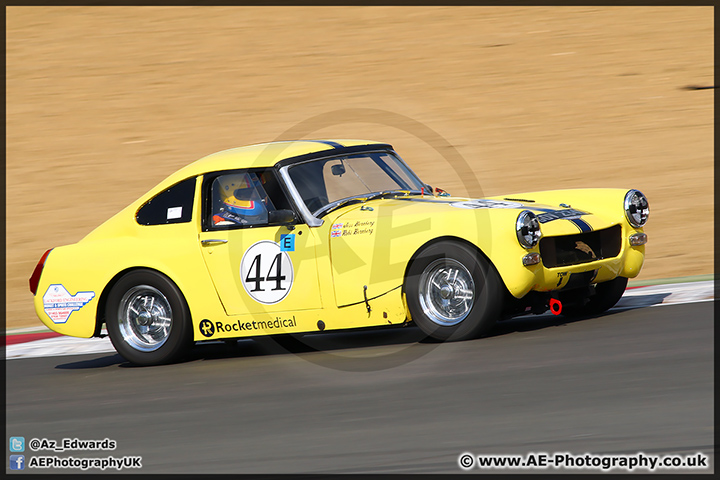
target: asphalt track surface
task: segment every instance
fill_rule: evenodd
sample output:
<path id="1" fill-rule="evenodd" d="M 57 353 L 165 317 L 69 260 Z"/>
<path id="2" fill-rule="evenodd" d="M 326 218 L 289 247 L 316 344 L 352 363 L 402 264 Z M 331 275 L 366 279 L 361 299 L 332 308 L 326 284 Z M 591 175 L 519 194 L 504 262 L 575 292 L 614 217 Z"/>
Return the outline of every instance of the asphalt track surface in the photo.
<path id="1" fill-rule="evenodd" d="M 160 367 L 132 367 L 116 354 L 106 354 L 22 359 L 7 361 L 7 435 L 59 440 L 67 438 L 116 440 L 117 448 L 110 452 L 25 452 L 27 460 L 34 455 L 89 457 L 141 455 L 143 468 L 125 473 L 462 473 L 457 463 L 460 453 L 487 454 L 569 453 L 680 455 L 702 452 L 709 457 L 710 468 L 695 473 L 714 472 L 713 363 L 713 302 L 612 311 L 603 316 L 572 321 L 556 316 L 522 317 L 500 323 L 488 338 L 456 343 L 417 342 L 423 337 L 415 327 L 304 336 L 301 341 L 245 340 L 232 347 L 221 343 L 198 345 L 186 362 Z M 596 470 L 573 471 L 577 473 L 601 473 Z M 554 473 L 552 469 L 533 472 Z"/>

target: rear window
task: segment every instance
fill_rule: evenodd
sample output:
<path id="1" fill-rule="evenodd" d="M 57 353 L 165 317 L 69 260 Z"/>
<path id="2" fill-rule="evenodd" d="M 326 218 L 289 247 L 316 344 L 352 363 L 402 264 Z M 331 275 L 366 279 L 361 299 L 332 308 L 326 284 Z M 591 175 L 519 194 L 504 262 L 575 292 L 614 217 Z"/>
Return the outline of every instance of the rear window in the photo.
<path id="1" fill-rule="evenodd" d="M 194 177 L 185 180 L 165 190 L 154 197 L 140 208 L 136 215 L 136 221 L 142 225 L 155 225 L 191 222 L 193 205 L 195 194 L 196 179 Z"/>

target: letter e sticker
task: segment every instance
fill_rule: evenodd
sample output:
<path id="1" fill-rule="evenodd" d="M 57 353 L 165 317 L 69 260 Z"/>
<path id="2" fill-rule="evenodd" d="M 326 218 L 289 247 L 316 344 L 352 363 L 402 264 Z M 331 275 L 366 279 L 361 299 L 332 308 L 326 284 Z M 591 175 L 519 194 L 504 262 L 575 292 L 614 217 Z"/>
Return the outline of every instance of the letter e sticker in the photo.
<path id="1" fill-rule="evenodd" d="M 281 234 L 280 247 L 281 251 L 295 251 L 295 234 Z"/>
<path id="2" fill-rule="evenodd" d="M 280 244 L 267 240 L 263 240 L 252 245 L 243 255 L 240 267 L 240 277 L 245 291 L 257 302 L 268 305 L 275 304 L 283 300 L 291 290 L 294 278 L 294 272 L 292 262 L 287 252 L 282 250 Z"/>

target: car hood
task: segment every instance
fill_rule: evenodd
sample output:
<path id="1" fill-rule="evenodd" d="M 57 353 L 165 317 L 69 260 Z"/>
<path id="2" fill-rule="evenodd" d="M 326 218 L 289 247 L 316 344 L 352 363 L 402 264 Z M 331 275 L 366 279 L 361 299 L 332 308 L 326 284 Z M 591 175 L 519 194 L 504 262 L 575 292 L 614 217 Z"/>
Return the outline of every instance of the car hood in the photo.
<path id="1" fill-rule="evenodd" d="M 598 200 L 592 202 L 592 210 L 586 207 L 590 202 L 576 202 L 579 191 L 586 196 L 590 191 L 567 190 L 555 195 L 548 195 L 556 192 L 540 192 L 509 197 L 491 197 L 479 199 L 460 197 L 411 196 L 388 199 L 377 199 L 339 209 L 336 214 L 325 218 L 329 221 L 332 216 L 332 229 L 336 230 L 340 228 L 347 230 L 377 228 L 376 223 L 401 225 L 419 218 L 430 218 L 433 222 L 433 229 L 445 223 L 454 224 L 466 224 L 470 227 L 478 221 L 498 225 L 510 226 L 514 229 L 515 220 L 521 211 L 528 210 L 537 215 L 544 235 L 562 235 L 573 234 L 606 228 L 618 224 L 621 219 L 617 214 L 623 211 L 618 207 L 621 203 L 612 199 L 608 202 L 601 201 L 606 197 L 616 197 L 627 190 L 600 189 L 595 194 L 604 193 Z M 609 203 L 613 208 L 608 208 L 605 203 Z M 568 199 L 566 204 L 562 199 Z"/>

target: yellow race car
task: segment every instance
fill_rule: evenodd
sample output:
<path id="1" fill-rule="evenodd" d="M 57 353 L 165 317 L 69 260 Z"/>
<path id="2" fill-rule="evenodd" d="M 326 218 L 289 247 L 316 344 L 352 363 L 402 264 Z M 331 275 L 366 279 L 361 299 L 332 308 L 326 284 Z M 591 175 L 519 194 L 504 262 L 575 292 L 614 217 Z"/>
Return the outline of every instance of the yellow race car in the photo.
<path id="1" fill-rule="evenodd" d="M 429 336 L 441 341 L 474 338 L 488 331 L 498 319 L 526 313 L 594 314 L 609 309 L 620 299 L 629 278 L 637 276 L 644 262 L 645 225 L 649 212 L 646 196 L 634 189 L 588 189 L 535 192 L 479 199 L 453 197 L 421 181 L 389 144 L 357 140 L 306 140 L 255 145 L 215 153 L 184 167 L 76 243 L 46 251 L 29 280 L 37 314 L 44 324 L 58 333 L 79 337 L 100 336 L 103 323 L 116 350 L 130 362 L 147 365 L 174 361 L 197 341 L 397 325 L 412 321 Z"/>

